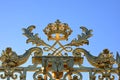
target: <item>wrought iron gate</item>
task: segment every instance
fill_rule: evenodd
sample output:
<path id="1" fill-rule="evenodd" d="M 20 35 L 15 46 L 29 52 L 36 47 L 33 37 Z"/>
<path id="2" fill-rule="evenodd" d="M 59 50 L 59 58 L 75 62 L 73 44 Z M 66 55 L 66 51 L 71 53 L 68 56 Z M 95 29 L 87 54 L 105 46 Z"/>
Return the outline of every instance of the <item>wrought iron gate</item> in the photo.
<path id="1" fill-rule="evenodd" d="M 0 57 L 1 63 L 2 61 L 2 65 L 0 68 L 0 79 L 15 80 L 26 80 L 27 75 L 26 77 L 27 72 L 34 72 L 33 77 L 34 78 L 30 80 L 83 80 L 83 76 L 82 72 L 85 72 L 89 74 L 88 78 L 90 79 L 88 80 L 120 80 L 120 56 L 118 52 L 117 53 L 116 58 L 114 58 L 112 53 L 107 49 L 103 49 L 103 51 L 97 56 L 93 56 L 90 52 L 85 49 L 80 47 L 81 46 L 82 46 L 85 44 L 89 45 L 89 42 L 88 37 L 89 39 L 92 35 L 91 32 L 93 31 L 91 30 L 90 30 L 85 27 L 79 27 L 82 29 L 82 33 L 78 35 L 78 37 L 65 44 L 61 44 L 61 41 L 68 40 L 69 35 L 71 35 L 72 31 L 68 24 L 66 23 L 61 23 L 58 19 L 55 23 L 51 23 L 47 25 L 43 31 L 47 35 L 48 39 L 48 41 L 52 40 L 54 41 L 53 45 L 51 45 L 47 43 L 39 37 L 38 38 L 38 34 L 33 34 L 33 32 L 32 32 L 35 27 L 36 26 L 32 25 L 27 28 L 23 28 L 23 35 L 27 37 L 26 43 L 31 43 L 36 45 L 36 47 L 33 47 L 25 51 L 26 52 L 22 55 L 19 55 L 9 47 L 2 51 L 2 53 Z M 21 67 L 21 65 L 26 63 L 26 62 L 32 53 L 33 54 L 35 55 L 32 58 L 32 63 L 33 65 L 25 67 Z M 93 67 L 87 67 L 83 65 L 84 57 L 85 56 L 88 61 Z M 113 66 L 115 64 L 118 66 Z M 44 54 L 47 53 L 47 55 Z"/>

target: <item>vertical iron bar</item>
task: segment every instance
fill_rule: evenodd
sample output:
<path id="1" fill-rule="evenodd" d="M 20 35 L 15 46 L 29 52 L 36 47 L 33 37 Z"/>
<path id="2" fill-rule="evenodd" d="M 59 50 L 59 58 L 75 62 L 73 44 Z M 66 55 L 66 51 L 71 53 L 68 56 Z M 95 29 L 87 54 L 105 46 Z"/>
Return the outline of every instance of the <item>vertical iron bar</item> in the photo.
<path id="1" fill-rule="evenodd" d="M 26 80 L 26 69 L 24 69 L 23 72 L 24 77 L 23 80 Z"/>
<path id="2" fill-rule="evenodd" d="M 7 80 L 10 80 L 10 76 L 9 77 L 8 75 Z"/>

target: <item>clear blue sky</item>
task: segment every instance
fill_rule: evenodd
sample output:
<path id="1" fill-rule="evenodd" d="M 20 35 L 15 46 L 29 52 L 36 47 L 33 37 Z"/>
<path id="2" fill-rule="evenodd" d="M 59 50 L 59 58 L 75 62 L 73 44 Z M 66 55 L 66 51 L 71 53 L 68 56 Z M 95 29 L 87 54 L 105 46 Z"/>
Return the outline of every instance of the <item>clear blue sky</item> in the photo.
<path id="1" fill-rule="evenodd" d="M 71 36 L 70 35 L 70 39 L 76 38 L 77 36 L 77 34 L 81 33 L 81 30 L 78 28 L 81 26 L 85 26 L 90 29 L 93 29 L 93 37 L 89 39 L 91 41 L 90 42 L 89 46 L 82 46 L 86 49 L 92 53 L 92 54 L 97 56 L 104 48 L 106 48 L 110 49 L 110 51 L 114 53 L 114 56 L 116 56 L 116 51 L 119 51 L 120 53 L 120 0 L 9 0 L 0 0 L 0 51 L 4 50 L 7 47 L 12 47 L 14 51 L 15 51 L 19 54 L 23 54 L 27 48 L 28 49 L 34 46 L 34 45 L 24 43 L 26 42 L 26 36 L 25 38 L 22 34 L 22 28 L 25 28 L 29 26 L 30 25 L 36 25 L 36 30 L 34 30 L 35 33 L 39 33 L 39 36 L 43 39 L 47 41 L 47 38 L 42 31 L 46 26 L 49 23 L 56 21 L 56 19 L 60 19 L 62 23 L 63 22 L 68 23 L 71 28 L 72 28 L 73 32 Z"/>

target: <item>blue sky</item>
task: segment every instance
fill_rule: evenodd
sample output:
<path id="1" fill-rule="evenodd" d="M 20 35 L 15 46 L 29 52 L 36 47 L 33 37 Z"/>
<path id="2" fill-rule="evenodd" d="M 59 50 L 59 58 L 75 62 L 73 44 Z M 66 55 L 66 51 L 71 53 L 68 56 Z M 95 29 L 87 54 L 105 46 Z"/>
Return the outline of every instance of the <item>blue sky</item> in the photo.
<path id="1" fill-rule="evenodd" d="M 69 38 L 70 38 L 70 40 L 77 37 L 77 34 L 81 34 L 81 30 L 78 28 L 81 26 L 85 26 L 90 29 L 93 29 L 93 37 L 89 39 L 91 41 L 90 42 L 89 46 L 82 46 L 86 49 L 92 53 L 92 54 L 97 56 L 102 50 L 106 48 L 110 49 L 110 51 L 114 53 L 114 56 L 116 56 L 116 51 L 120 52 L 120 46 L 119 48 L 120 42 L 120 26 L 119 28 L 120 22 L 120 1 L 118 0 L 18 0 L 9 0 L 11 1 L 5 0 L 0 0 L 0 51 L 4 50 L 6 47 L 10 47 L 19 54 L 23 54 L 27 48 L 28 49 L 33 46 L 35 45 L 27 44 L 25 43 L 27 38 L 22 35 L 22 28 L 26 28 L 30 25 L 36 25 L 36 29 L 34 31 L 35 33 L 39 33 L 39 36 L 46 41 L 47 41 L 47 39 L 46 35 L 45 35 L 42 30 L 48 25 L 46 24 L 56 21 L 56 19 L 60 19 L 60 21 L 64 23 L 68 23 L 71 28 L 73 32 Z M 86 65 L 88 65 L 87 62 Z"/>

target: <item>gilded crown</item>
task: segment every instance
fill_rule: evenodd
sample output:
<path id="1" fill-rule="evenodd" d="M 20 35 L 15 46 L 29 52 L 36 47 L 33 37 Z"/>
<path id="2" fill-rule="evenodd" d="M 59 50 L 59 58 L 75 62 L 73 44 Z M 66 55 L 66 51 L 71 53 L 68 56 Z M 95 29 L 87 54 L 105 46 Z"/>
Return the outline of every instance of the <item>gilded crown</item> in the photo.
<path id="1" fill-rule="evenodd" d="M 62 23 L 58 20 L 56 20 L 55 23 L 49 23 L 45 29 L 43 30 L 46 35 L 47 35 L 49 41 L 50 40 L 67 40 L 69 35 L 73 32 L 72 31 L 68 25 L 67 23 Z"/>

